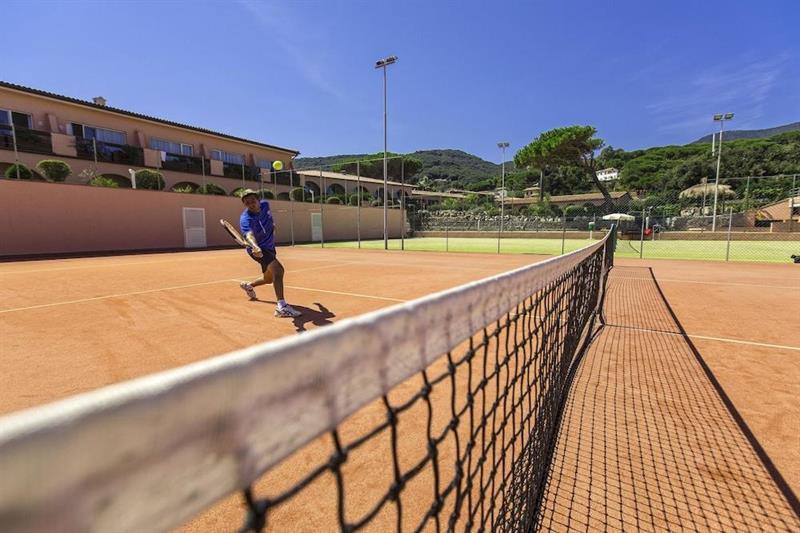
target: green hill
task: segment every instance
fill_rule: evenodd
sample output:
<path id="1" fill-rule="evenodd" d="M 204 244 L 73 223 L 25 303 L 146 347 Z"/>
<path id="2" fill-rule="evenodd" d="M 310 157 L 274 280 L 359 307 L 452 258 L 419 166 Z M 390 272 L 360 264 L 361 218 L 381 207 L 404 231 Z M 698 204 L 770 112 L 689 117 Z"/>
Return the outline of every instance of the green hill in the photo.
<path id="1" fill-rule="evenodd" d="M 797 122 L 767 129 L 751 130 L 735 130 L 725 131 L 723 135 L 723 141 L 745 139 L 758 139 L 767 138 L 784 133 L 794 131 L 800 130 L 800 122 Z M 713 135 L 709 134 L 695 141 L 691 144 L 711 143 Z"/>
<path id="2" fill-rule="evenodd" d="M 501 171 L 501 166 L 460 150 L 449 149 L 420 150 L 407 155 L 420 160 L 422 164 L 421 170 L 415 174 L 405 178 L 411 183 L 417 183 L 424 175 L 433 181 L 437 189 L 460 188 L 470 188 L 477 183 L 489 180 L 493 182 L 494 177 L 499 175 Z M 350 154 L 320 157 L 307 157 L 295 159 L 295 169 L 311 169 L 329 166 L 346 159 L 361 158 L 367 158 L 367 154 Z M 507 163 L 507 171 L 513 169 L 513 163 Z"/>

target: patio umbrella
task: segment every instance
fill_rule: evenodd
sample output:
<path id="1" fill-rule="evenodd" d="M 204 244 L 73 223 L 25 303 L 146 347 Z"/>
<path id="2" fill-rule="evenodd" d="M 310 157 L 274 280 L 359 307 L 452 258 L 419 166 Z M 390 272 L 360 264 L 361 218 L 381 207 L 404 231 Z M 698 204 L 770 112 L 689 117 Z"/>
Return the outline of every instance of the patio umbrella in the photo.
<path id="1" fill-rule="evenodd" d="M 616 221 L 634 221 L 635 217 L 631 215 L 622 213 L 612 213 L 614 214 L 609 214 L 602 217 L 603 220 Z"/>

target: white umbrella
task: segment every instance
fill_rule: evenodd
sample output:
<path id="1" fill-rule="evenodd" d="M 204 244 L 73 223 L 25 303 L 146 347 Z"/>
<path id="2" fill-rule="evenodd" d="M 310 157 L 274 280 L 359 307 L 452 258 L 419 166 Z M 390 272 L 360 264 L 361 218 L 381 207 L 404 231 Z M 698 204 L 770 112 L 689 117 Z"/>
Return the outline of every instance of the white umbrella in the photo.
<path id="1" fill-rule="evenodd" d="M 631 215 L 622 213 L 614 213 L 612 214 L 606 215 L 602 217 L 603 220 L 618 221 L 634 221 L 635 217 Z"/>

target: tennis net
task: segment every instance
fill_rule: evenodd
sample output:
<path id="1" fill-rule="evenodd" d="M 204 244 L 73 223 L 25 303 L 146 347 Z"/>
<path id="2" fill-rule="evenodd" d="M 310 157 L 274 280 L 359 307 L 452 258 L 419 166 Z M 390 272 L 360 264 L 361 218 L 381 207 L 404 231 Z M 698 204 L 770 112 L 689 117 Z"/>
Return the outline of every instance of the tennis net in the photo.
<path id="1" fill-rule="evenodd" d="M 302 529 L 299 524 L 319 530 L 435 530 L 518 531 L 529 529 L 536 521 L 562 408 L 575 365 L 591 339 L 601 313 L 606 278 L 613 261 L 613 230 L 602 240 L 581 250 L 290 338 L 253 347 L 174 370 L 124 383 L 0 419 L 0 531 L 158 531 L 180 526 L 231 493 L 241 491 L 245 504 L 239 517 L 247 531 Z M 301 511 L 288 511 L 296 501 Z"/>

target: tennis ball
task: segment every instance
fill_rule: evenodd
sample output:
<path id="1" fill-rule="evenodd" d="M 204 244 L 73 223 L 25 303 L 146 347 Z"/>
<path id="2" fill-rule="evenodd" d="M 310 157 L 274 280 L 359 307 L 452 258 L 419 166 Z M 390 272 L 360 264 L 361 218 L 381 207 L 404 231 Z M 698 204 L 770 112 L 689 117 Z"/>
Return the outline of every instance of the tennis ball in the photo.
<path id="1" fill-rule="evenodd" d="M 272 166 L 274 170 L 278 171 L 282 170 L 283 166 L 283 165 L 282 161 L 278 160 L 273 162 Z"/>

